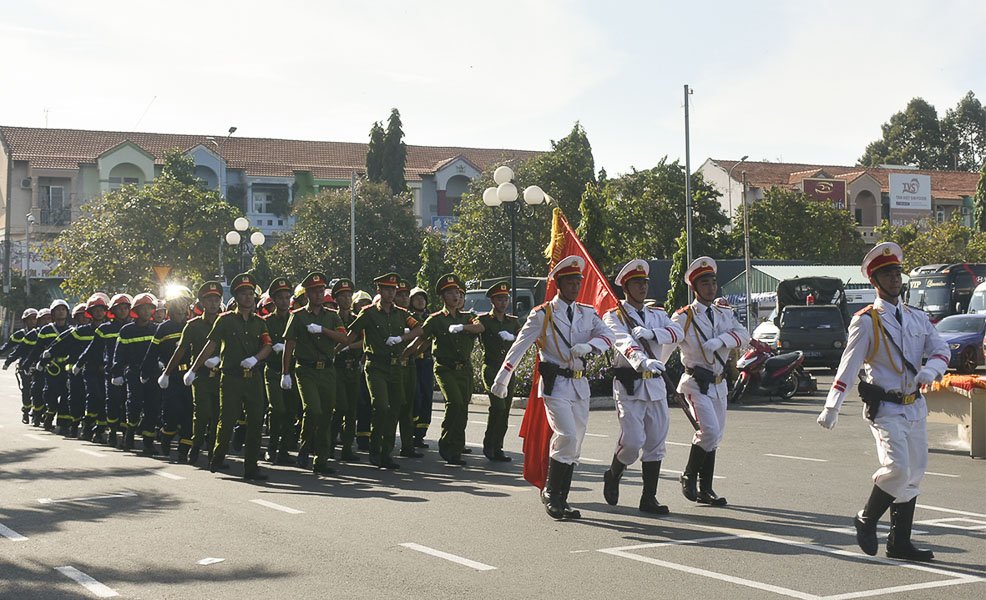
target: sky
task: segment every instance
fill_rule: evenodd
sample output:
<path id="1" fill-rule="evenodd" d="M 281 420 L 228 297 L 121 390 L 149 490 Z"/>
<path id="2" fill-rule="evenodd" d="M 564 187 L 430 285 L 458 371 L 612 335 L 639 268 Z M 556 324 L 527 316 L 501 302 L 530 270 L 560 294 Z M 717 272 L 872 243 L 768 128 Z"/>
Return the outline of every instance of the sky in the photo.
<path id="1" fill-rule="evenodd" d="M 547 150 L 579 121 L 587 131 L 598 169 L 604 167 L 610 175 L 652 167 L 664 157 L 685 161 L 683 85 L 693 88 L 689 106 L 692 170 L 708 157 L 830 164 L 854 164 L 870 141 L 880 138 L 880 125 L 918 95 L 935 106 L 941 117 L 970 90 L 986 103 L 986 1 L 721 2 L 477 1 L 265 1 L 76 2 L 24 0 L 6 5 L 0 31 L 4 93 L 0 94 L 0 125 L 222 135 L 233 125 L 237 136 L 365 142 L 373 121 L 385 121 L 393 107 L 399 108 L 408 144 Z"/>

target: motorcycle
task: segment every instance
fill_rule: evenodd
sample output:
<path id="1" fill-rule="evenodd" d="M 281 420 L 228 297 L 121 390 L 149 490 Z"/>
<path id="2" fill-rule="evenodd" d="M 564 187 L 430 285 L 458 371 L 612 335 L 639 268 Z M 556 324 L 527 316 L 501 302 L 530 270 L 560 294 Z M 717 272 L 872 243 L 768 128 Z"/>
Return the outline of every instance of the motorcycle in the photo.
<path id="1" fill-rule="evenodd" d="M 783 400 L 789 400 L 800 390 L 812 391 L 813 384 L 817 388 L 813 377 L 803 371 L 804 354 L 801 350 L 776 356 L 771 346 L 752 338 L 749 349 L 736 363 L 739 375 L 727 398 L 729 403 L 738 403 L 745 395 L 758 393 L 769 396 L 778 396 Z"/>

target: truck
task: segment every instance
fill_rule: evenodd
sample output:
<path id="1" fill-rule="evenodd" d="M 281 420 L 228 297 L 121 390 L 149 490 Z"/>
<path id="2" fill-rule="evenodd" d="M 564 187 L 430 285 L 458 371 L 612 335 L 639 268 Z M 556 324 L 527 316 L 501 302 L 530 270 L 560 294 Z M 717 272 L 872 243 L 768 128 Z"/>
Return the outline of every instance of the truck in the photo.
<path id="1" fill-rule="evenodd" d="M 934 264 L 917 267 L 910 272 L 904 300 L 908 305 L 925 311 L 934 324 L 949 315 L 964 313 L 968 310 L 975 288 L 986 280 L 986 263 L 958 263 L 954 264 Z"/>
<path id="2" fill-rule="evenodd" d="M 513 311 L 507 311 L 516 314 L 523 323 L 533 308 L 544 303 L 547 285 L 547 279 L 543 277 L 516 277 L 515 304 Z M 488 312 L 493 308 L 486 294 L 486 290 L 494 284 L 500 281 L 509 281 L 509 277 L 485 279 L 468 281 L 464 304 L 464 310 L 471 310 L 479 314 Z"/>
<path id="3" fill-rule="evenodd" d="M 844 283 L 841 279 L 833 277 L 805 277 L 784 280 L 779 283 L 777 289 L 777 315 L 774 322 L 778 327 L 777 348 L 780 353 L 803 351 L 805 358 L 804 365 L 834 369 L 838 367 L 847 339 L 847 333 L 850 316 Z"/>

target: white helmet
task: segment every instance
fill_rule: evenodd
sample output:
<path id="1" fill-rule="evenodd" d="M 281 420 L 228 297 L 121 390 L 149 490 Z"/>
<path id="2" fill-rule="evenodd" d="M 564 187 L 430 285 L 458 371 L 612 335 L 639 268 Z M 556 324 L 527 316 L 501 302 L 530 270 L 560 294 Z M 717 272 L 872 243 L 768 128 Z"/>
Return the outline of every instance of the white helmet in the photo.
<path id="1" fill-rule="evenodd" d="M 63 306 L 67 309 L 65 310 L 71 312 L 71 308 L 66 300 L 60 299 L 56 299 L 50 304 L 49 311 L 52 313 L 57 306 Z"/>

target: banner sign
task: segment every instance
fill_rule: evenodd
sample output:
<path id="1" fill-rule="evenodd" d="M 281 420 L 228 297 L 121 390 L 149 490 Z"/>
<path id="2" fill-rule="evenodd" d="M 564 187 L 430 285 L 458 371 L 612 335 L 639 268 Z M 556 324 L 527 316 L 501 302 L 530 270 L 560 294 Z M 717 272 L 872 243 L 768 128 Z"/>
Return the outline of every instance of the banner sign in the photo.
<path id="1" fill-rule="evenodd" d="M 846 184 L 845 180 L 839 179 L 815 178 L 802 178 L 802 189 L 805 194 L 811 196 L 816 200 L 832 202 L 836 206 L 841 209 L 846 209 L 847 205 L 846 200 Z"/>
<path id="2" fill-rule="evenodd" d="M 889 173 L 890 218 L 893 226 L 900 226 L 930 216 L 932 209 L 931 183 L 929 175 L 906 173 Z"/>

